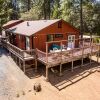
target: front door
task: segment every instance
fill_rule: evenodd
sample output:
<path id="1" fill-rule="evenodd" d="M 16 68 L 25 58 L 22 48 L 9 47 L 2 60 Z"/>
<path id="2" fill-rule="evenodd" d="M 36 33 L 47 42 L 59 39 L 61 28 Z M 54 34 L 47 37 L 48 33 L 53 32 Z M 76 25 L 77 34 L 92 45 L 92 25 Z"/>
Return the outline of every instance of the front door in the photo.
<path id="1" fill-rule="evenodd" d="M 75 35 L 68 35 L 68 47 L 70 48 L 74 48 L 75 46 Z"/>
<path id="2" fill-rule="evenodd" d="M 30 50 L 30 38 L 28 37 L 26 37 L 26 50 Z"/>

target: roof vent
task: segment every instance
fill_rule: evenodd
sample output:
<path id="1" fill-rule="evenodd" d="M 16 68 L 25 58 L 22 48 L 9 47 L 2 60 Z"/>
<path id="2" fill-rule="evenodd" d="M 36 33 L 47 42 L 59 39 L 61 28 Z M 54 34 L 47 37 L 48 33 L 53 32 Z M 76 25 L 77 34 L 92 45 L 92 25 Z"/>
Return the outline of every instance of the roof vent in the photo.
<path id="1" fill-rule="evenodd" d="M 30 22 L 27 22 L 27 26 L 30 26 L 29 23 Z"/>
<path id="2" fill-rule="evenodd" d="M 47 22 L 47 20 L 44 20 L 44 22 Z"/>

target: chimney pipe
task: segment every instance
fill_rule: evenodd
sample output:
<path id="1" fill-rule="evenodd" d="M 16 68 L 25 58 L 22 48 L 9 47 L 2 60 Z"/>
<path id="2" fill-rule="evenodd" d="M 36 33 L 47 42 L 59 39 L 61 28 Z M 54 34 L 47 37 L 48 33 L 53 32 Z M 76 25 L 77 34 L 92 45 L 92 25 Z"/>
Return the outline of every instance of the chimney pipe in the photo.
<path id="1" fill-rule="evenodd" d="M 27 22 L 27 26 L 29 26 L 29 22 Z"/>

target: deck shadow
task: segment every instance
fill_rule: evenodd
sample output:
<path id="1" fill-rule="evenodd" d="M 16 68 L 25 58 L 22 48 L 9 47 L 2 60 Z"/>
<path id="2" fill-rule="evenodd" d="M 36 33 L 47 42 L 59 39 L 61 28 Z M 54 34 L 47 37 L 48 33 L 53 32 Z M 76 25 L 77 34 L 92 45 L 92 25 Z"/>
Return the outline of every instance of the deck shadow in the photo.
<path id="1" fill-rule="evenodd" d="M 91 66 L 89 65 L 84 66 L 80 68 L 74 69 L 74 70 L 72 73 L 70 70 L 66 70 L 64 71 L 63 69 L 63 76 L 59 77 L 58 74 L 54 75 L 54 74 L 50 74 L 49 79 L 50 79 L 50 83 L 60 91 L 61 90 L 69 86 L 74 84 L 83 79 L 87 77 L 93 73 L 95 73 L 98 69 L 98 64 L 96 63 L 92 64 Z M 54 79 L 53 77 L 54 76 Z"/>
<path id="2" fill-rule="evenodd" d="M 72 71 L 71 73 L 71 67 L 70 65 L 69 67 L 70 63 L 69 64 L 65 64 L 63 67 L 62 71 L 63 75 L 61 76 L 59 76 L 59 66 L 53 67 L 55 68 L 53 69 L 58 71 L 58 73 L 55 73 L 51 71 L 51 67 L 49 70 L 49 81 L 52 86 L 56 87 L 59 91 L 78 82 L 79 81 L 87 77 L 93 73 L 95 73 L 98 69 L 98 63 L 97 63 L 93 61 L 93 64 L 90 65 L 86 63 L 88 65 L 85 65 L 85 66 L 74 69 L 73 73 Z M 38 65 L 38 71 L 36 74 L 34 70 L 35 69 L 31 70 L 30 76 L 28 76 L 30 79 L 37 78 L 43 75 L 44 77 L 46 76 L 45 73 L 45 67 L 44 65 L 40 65 L 39 67 Z"/>
<path id="3" fill-rule="evenodd" d="M 8 50 L 4 48 L 1 46 L 0 47 L 0 58 L 3 54 L 4 55 L 8 56 Z"/>

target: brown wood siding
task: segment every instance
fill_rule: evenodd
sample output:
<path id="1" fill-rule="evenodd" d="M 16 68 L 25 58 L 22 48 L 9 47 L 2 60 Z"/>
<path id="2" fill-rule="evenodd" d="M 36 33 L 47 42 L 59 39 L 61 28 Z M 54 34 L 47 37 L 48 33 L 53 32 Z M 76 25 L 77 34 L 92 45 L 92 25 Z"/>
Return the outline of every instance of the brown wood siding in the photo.
<path id="1" fill-rule="evenodd" d="M 63 38 L 54 38 L 54 41 L 63 40 L 67 40 L 68 39 L 68 35 L 75 35 L 75 39 L 77 39 L 79 36 L 79 32 L 69 25 L 67 23 L 63 22 L 62 23 L 62 28 L 58 28 L 58 23 L 56 23 L 52 25 L 51 25 L 48 27 L 38 32 L 34 35 L 34 48 L 37 48 L 43 51 L 45 51 L 46 47 L 45 41 L 46 43 L 47 39 L 47 34 L 55 34 L 59 33 L 63 34 Z M 75 44 L 75 46 L 78 46 L 78 41 L 76 41 Z"/>
<path id="2" fill-rule="evenodd" d="M 68 39 L 68 35 L 75 35 L 75 39 L 78 39 L 79 35 L 79 31 L 78 31 L 73 27 L 71 26 L 67 23 L 63 21 L 62 22 L 62 28 L 58 28 L 58 22 L 49 26 L 50 27 L 45 28 L 42 30 L 36 33 L 32 36 L 31 35 L 30 38 L 30 47 L 32 50 L 32 45 L 35 47 L 33 48 L 37 48 L 43 51 L 45 51 L 46 47 L 46 43 L 44 42 L 47 42 L 47 35 L 50 34 L 56 34 L 60 33 L 63 34 L 63 37 L 58 38 L 54 38 L 54 41 L 63 40 L 67 40 Z M 22 49 L 25 49 L 25 38 L 24 41 L 19 40 L 19 35 L 16 36 L 17 40 L 16 38 L 17 42 L 17 46 Z M 75 41 L 75 46 L 78 46 L 78 41 Z M 33 37 L 33 44 L 32 42 L 32 38 Z"/>
<path id="3" fill-rule="evenodd" d="M 25 42 L 25 36 L 24 36 L 16 34 L 16 39 L 17 47 L 19 47 L 21 49 L 25 50 L 26 46 L 25 48 L 25 44 L 26 40 Z M 20 39 L 19 37 L 20 36 Z"/>

